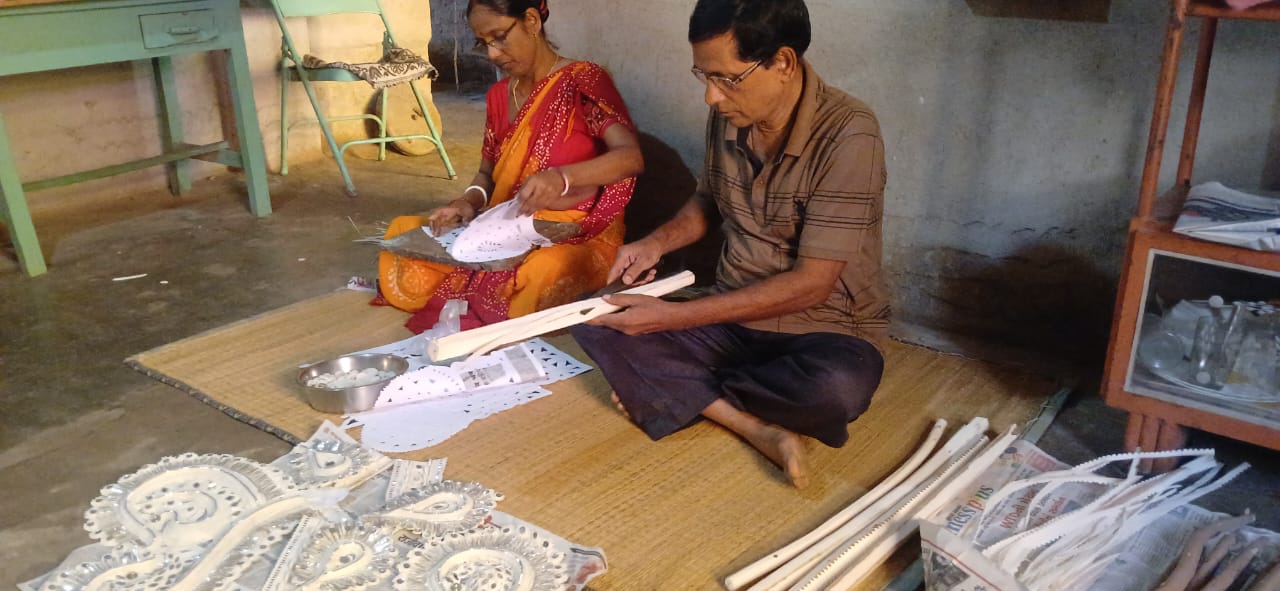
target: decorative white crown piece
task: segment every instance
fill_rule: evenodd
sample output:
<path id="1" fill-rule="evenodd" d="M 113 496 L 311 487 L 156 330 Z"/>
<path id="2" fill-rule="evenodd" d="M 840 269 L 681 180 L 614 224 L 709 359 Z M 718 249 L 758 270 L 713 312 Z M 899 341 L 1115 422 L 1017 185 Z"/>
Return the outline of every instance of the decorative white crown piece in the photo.
<path id="1" fill-rule="evenodd" d="M 85 515 L 85 528 L 91 537 L 110 547 L 132 544 L 156 551 L 181 552 L 209 544 L 246 514 L 258 507 L 297 489 L 297 485 L 282 471 L 247 459 L 225 454 L 202 455 L 188 453 L 169 457 L 140 469 L 103 488 L 100 496 L 93 500 Z"/>
<path id="2" fill-rule="evenodd" d="M 476 482 L 464 482 L 444 480 L 410 490 L 389 503 L 383 511 L 362 516 L 363 521 L 417 532 L 428 537 L 470 529 L 483 524 L 503 495 Z"/>
<path id="3" fill-rule="evenodd" d="M 323 526 L 315 531 L 302 550 L 289 575 L 289 585 L 294 588 L 324 591 L 356 591 L 380 583 L 392 576 L 399 552 L 386 529 L 356 522 L 345 522 Z"/>
<path id="4" fill-rule="evenodd" d="M 427 547 L 413 550 L 399 566 L 393 585 L 399 591 L 562 591 L 568 580 L 565 553 L 555 551 L 551 542 L 526 527 L 510 528 L 485 527 L 431 539 Z"/>
<path id="5" fill-rule="evenodd" d="M 165 589 L 172 585 L 188 565 L 172 555 L 158 556 L 145 549 L 134 546 L 121 546 L 93 561 L 82 563 L 51 575 L 41 584 L 40 591 L 82 591 L 86 589 L 95 589 L 101 591 L 122 591 L 148 589 Z"/>
<path id="6" fill-rule="evenodd" d="M 306 441 L 297 445 L 287 454 L 273 463 L 287 473 L 302 487 L 353 487 L 383 470 L 391 463 L 390 459 L 371 449 L 362 446 L 348 435 L 326 420 L 317 431 Z"/>
<path id="7" fill-rule="evenodd" d="M 233 550 L 223 557 L 222 561 L 199 587 L 200 591 L 223 591 L 237 588 L 238 579 L 256 563 L 264 558 L 275 548 L 290 537 L 290 533 L 296 529 L 301 520 L 297 514 L 288 514 L 280 518 L 264 523 L 246 533 Z"/>

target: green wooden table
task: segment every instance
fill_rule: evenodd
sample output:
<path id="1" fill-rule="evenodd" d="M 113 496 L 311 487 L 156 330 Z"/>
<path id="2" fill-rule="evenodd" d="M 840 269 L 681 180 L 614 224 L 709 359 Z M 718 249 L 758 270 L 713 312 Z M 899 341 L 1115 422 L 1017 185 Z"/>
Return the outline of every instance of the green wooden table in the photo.
<path id="1" fill-rule="evenodd" d="M 0 216 L 8 225 L 20 265 L 31 277 L 45 273 L 46 268 L 24 192 L 54 187 L 159 165 L 167 165 L 170 191 L 177 195 L 191 188 L 186 160 L 196 158 L 244 169 L 251 213 L 260 217 L 271 213 L 262 140 L 258 125 L 239 9 L 239 0 L 84 0 L 49 3 L 45 0 L 0 0 L 0 76 L 144 59 L 152 61 L 164 149 L 162 155 L 55 178 L 24 183 L 20 181 L 3 117 L 0 112 L 0 194 L 4 195 Z M 235 120 L 238 149 L 226 140 L 203 146 L 185 143 L 172 56 L 190 52 L 222 51 Z"/>

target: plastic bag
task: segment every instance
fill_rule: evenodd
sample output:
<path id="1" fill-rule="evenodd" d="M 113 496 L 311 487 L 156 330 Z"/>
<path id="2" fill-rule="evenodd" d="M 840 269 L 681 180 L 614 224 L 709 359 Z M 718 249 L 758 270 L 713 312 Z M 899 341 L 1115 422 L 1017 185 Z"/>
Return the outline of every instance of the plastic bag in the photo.
<path id="1" fill-rule="evenodd" d="M 446 302 L 442 307 L 439 319 L 433 327 L 419 334 L 423 355 L 427 354 L 429 344 L 435 339 L 460 332 L 460 319 L 467 313 L 468 305 L 466 300 L 453 299 Z"/>

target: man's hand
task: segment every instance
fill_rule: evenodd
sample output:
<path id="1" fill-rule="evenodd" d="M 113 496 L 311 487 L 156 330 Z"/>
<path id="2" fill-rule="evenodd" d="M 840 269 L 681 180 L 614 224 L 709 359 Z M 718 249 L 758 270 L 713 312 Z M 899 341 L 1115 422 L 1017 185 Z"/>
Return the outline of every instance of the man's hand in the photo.
<path id="1" fill-rule="evenodd" d="M 520 205 L 519 215 L 531 215 L 542 209 L 557 209 L 555 206 L 566 191 L 564 179 L 556 168 L 541 171 L 528 177 L 523 184 L 515 197 Z"/>
<path id="2" fill-rule="evenodd" d="M 643 239 L 636 242 L 625 244 L 618 249 L 614 262 L 608 274 L 606 283 L 611 283 L 620 278 L 624 284 L 629 285 L 643 284 L 652 280 L 656 274 L 656 267 L 664 252 L 652 241 Z"/>
<path id="3" fill-rule="evenodd" d="M 476 210 L 465 197 L 456 199 L 444 206 L 431 211 L 428 215 L 428 225 L 435 236 L 439 236 L 457 227 L 468 223 L 476 216 Z"/>
<path id="4" fill-rule="evenodd" d="M 687 324 L 680 320 L 680 309 L 683 304 L 668 302 L 656 297 L 631 294 L 613 294 L 603 296 L 604 302 L 624 308 L 614 313 L 602 315 L 588 321 L 587 324 L 612 328 L 629 335 L 638 335 L 683 328 L 687 328 Z"/>

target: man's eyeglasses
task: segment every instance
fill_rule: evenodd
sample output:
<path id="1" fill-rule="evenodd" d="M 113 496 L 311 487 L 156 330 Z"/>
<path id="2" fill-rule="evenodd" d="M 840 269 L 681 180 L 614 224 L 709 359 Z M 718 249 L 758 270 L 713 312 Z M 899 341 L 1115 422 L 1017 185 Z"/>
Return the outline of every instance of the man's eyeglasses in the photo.
<path id="1" fill-rule="evenodd" d="M 497 35 L 491 40 L 487 41 L 478 38 L 473 48 L 473 52 L 484 54 L 491 48 L 504 51 L 507 47 L 507 39 L 513 29 L 521 21 L 517 19 L 501 33 Z"/>
<path id="2" fill-rule="evenodd" d="M 714 84 L 723 90 L 733 91 L 751 74 L 762 64 L 762 61 L 757 61 L 740 74 L 733 78 L 715 75 L 709 75 L 696 66 L 691 67 L 692 74 L 701 82 L 705 84 L 709 82 Z"/>

